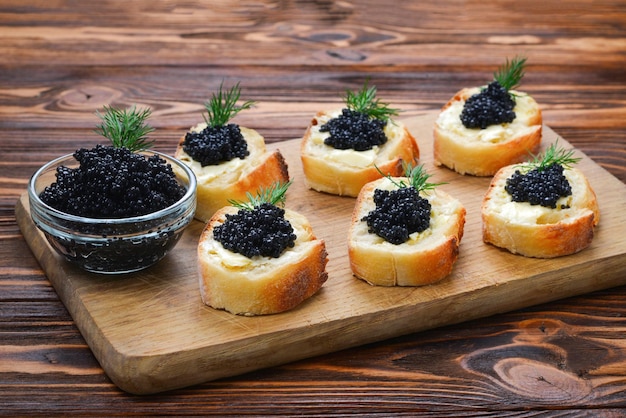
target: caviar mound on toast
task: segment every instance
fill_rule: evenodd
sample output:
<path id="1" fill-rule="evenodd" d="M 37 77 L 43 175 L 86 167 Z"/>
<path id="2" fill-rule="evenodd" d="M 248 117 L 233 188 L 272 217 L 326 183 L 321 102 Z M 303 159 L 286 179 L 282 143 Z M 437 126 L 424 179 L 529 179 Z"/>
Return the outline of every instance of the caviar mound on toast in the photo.
<path id="1" fill-rule="evenodd" d="M 376 98 L 376 88 L 365 84 L 359 92 L 347 91 L 345 99 L 346 106 L 341 109 L 320 111 L 313 118 L 304 135 L 301 144 L 301 158 L 306 185 L 316 191 L 343 196 L 357 196 L 364 184 L 381 177 L 379 170 L 396 175 L 402 175 L 402 162 L 413 163 L 419 158 L 419 148 L 415 139 L 403 124 L 391 118 L 399 113 Z"/>
<path id="2" fill-rule="evenodd" d="M 573 152 L 560 149 L 557 141 L 550 146 L 543 155 L 535 156 L 534 160 L 527 163 L 507 166 L 500 169 L 493 178 L 482 203 L 483 241 L 522 256 L 541 258 L 552 258 L 573 254 L 587 248 L 593 240 L 595 226 L 599 224 L 600 214 L 596 196 L 584 174 L 573 166 L 579 159 L 572 157 Z"/>
<path id="3" fill-rule="evenodd" d="M 406 177 L 386 176 L 366 184 L 358 195 L 348 233 L 348 251 L 351 269 L 355 276 L 373 285 L 384 286 L 419 286 L 436 283 L 450 274 L 457 259 L 464 228 L 466 210 L 460 202 L 445 192 L 435 188 L 438 184 L 427 183 L 429 175 L 424 172 L 422 166 L 413 167 L 405 165 Z"/>
<path id="4" fill-rule="evenodd" d="M 542 136 L 542 114 L 537 102 L 528 94 L 516 90 L 523 76 L 526 58 L 516 58 L 499 68 L 494 75 L 494 80 L 486 86 L 460 89 L 443 107 L 435 123 L 433 148 L 435 164 L 445 166 L 461 174 L 480 176 L 493 176 L 501 167 L 525 161 L 529 152 L 534 153 L 538 150 Z"/>
<path id="5" fill-rule="evenodd" d="M 255 103 L 249 100 L 237 107 L 240 94 L 240 89 L 238 83 L 225 93 L 221 84 L 218 92 L 205 105 L 207 115 L 203 115 L 205 121 L 191 128 L 180 140 L 174 156 L 194 170 L 197 180 L 197 201 L 196 218 L 206 223 L 217 210 L 227 205 L 230 199 L 244 200 L 247 193 L 264 187 L 268 187 L 276 181 L 285 182 L 289 180 L 288 168 L 285 160 L 279 150 L 271 152 L 266 149 L 264 138 L 255 130 L 227 122 L 242 110 L 248 109 Z"/>
<path id="6" fill-rule="evenodd" d="M 328 260 L 324 241 L 316 238 L 309 222 L 303 215 L 280 206 L 288 184 L 274 184 L 270 189 L 259 191 L 255 197 L 249 194 L 247 203 L 231 201 L 231 205 L 223 207 L 215 213 L 202 232 L 198 246 L 199 284 L 202 299 L 205 304 L 216 309 L 222 309 L 234 314 L 249 316 L 280 313 L 294 308 L 318 292 L 329 277 L 325 269 Z"/>

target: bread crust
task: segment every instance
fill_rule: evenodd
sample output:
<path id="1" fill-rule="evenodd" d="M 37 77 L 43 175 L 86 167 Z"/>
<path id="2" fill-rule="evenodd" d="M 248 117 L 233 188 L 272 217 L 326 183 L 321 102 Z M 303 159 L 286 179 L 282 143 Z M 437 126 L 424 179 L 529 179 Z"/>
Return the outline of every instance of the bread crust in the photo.
<path id="1" fill-rule="evenodd" d="M 328 275 L 325 269 L 328 259 L 324 240 L 315 238 L 310 224 L 304 216 L 286 209 L 285 217 L 292 225 L 297 236 L 295 246 L 286 250 L 280 257 L 276 258 L 258 256 L 251 259 L 224 249 L 213 237 L 213 229 L 224 222 L 228 213 L 236 213 L 238 209 L 228 206 L 217 211 L 203 230 L 199 241 L 198 250 L 199 286 L 202 300 L 206 305 L 240 315 L 248 316 L 274 314 L 292 309 L 315 294 L 327 280 Z"/>
<path id="2" fill-rule="evenodd" d="M 557 203 L 557 209 L 544 208 L 538 205 L 532 206 L 526 202 L 512 202 L 510 195 L 504 189 L 507 180 L 520 166 L 512 165 L 503 168 L 495 175 L 485 196 L 481 208 L 483 228 L 483 241 L 490 244 L 527 257 L 552 258 L 573 254 L 582 250 L 590 245 L 594 236 L 594 228 L 599 222 L 600 214 L 596 196 L 587 179 L 580 170 L 573 168 L 565 169 L 564 174 L 572 187 L 572 196 L 560 199 Z M 561 208 L 562 204 L 568 205 L 570 208 Z"/>
<path id="3" fill-rule="evenodd" d="M 374 209 L 373 195 L 375 188 L 384 188 L 393 189 L 388 179 L 381 179 L 369 183 L 363 187 L 357 199 L 350 224 L 348 240 L 348 251 L 351 269 L 355 276 L 373 285 L 384 286 L 419 286 L 436 283 L 449 275 L 458 257 L 460 243 L 463 235 L 466 211 L 460 202 L 441 190 L 434 190 L 422 195 L 430 201 L 432 207 L 431 226 L 425 231 L 412 238 L 409 242 L 398 245 L 392 244 L 369 232 L 366 222 L 360 220 Z"/>
<path id="4" fill-rule="evenodd" d="M 219 165 L 203 167 L 183 150 L 184 135 L 180 140 L 174 156 L 192 168 L 197 178 L 197 207 L 195 215 L 196 219 L 207 222 L 217 210 L 229 204 L 229 200 L 247 200 L 246 192 L 253 193 L 260 189 L 269 187 L 277 181 L 284 182 L 289 181 L 288 165 L 279 149 L 272 152 L 266 150 L 264 139 L 256 130 L 240 127 L 241 132 L 248 145 L 249 155 L 243 159 L 237 158 Z M 202 130 L 207 125 L 203 123 L 193 128 L 193 130 Z"/>
<path id="5" fill-rule="evenodd" d="M 526 161 L 531 153 L 537 153 L 542 137 L 542 115 L 539 106 L 531 96 L 516 91 L 512 91 L 516 96 L 516 118 L 512 123 L 493 126 L 483 130 L 478 128 L 474 129 L 465 128 L 460 119 L 460 114 L 467 99 L 480 91 L 480 87 L 462 89 L 444 105 L 434 127 L 434 141 L 433 145 L 435 165 L 443 165 L 461 174 L 480 176 L 492 176 L 501 168 L 505 166 Z"/>
<path id="6" fill-rule="evenodd" d="M 372 151 L 359 152 L 352 150 L 337 150 L 323 143 L 323 138 L 329 134 L 319 132 L 319 128 L 329 120 L 340 115 L 342 110 L 328 111 L 319 111 L 312 120 L 303 137 L 301 144 L 301 159 L 306 183 L 309 188 L 318 191 L 336 195 L 356 197 L 364 184 L 382 177 L 376 167 L 386 174 L 398 176 L 403 174 L 403 162 L 413 163 L 419 159 L 419 148 L 415 139 L 402 123 L 395 121 L 389 121 L 385 130 L 388 140 L 385 144 Z M 358 162 L 348 163 L 349 151 L 368 158 L 357 158 Z M 333 155 L 333 159 L 328 159 L 329 155 Z"/>

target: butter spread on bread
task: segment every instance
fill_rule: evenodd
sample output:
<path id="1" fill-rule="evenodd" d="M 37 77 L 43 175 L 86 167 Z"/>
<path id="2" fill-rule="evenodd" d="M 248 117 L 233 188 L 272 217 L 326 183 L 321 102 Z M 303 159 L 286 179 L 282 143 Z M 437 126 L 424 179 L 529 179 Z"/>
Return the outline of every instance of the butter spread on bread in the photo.
<path id="1" fill-rule="evenodd" d="M 412 163 L 419 158 L 419 149 L 415 139 L 403 124 L 390 118 L 398 112 L 375 99 L 376 89 L 366 85 L 357 93 L 347 92 L 346 107 L 342 109 L 320 111 L 313 118 L 303 137 L 301 145 L 301 158 L 307 186 L 314 190 L 337 195 L 356 197 L 362 186 L 368 182 L 382 177 L 376 166 L 382 171 L 394 175 L 402 175 L 402 162 Z M 358 116 L 365 115 L 372 120 L 382 121 L 385 141 L 378 141 L 378 132 L 372 134 L 372 146 L 363 146 L 362 140 L 368 136 L 364 131 L 354 132 L 351 139 L 350 132 L 342 132 L 344 139 L 335 141 L 332 131 L 327 127 L 341 118 L 347 118 L 351 112 Z M 355 142 L 354 146 L 345 145 L 337 146 L 336 142 L 349 142 L 352 138 Z"/>
<path id="2" fill-rule="evenodd" d="M 465 88 L 456 93 L 442 108 L 434 127 L 434 164 L 448 167 L 459 173 L 480 176 L 493 176 L 500 167 L 525 161 L 529 154 L 537 151 L 542 138 L 542 118 L 541 111 L 537 103 L 530 95 L 514 89 L 523 74 L 525 59 L 509 62 L 493 76 L 497 79 L 488 86 Z M 512 109 L 513 117 L 503 122 L 467 124 L 467 117 L 464 113 L 468 102 L 492 88 L 504 89 L 514 107 Z M 487 108 L 480 110 L 488 114 L 490 100 L 485 100 Z M 516 72 L 518 77 L 511 81 L 507 77 Z"/>
<path id="3" fill-rule="evenodd" d="M 562 170 L 562 175 L 570 187 L 568 192 L 554 198 L 546 205 L 515 198 L 507 189 L 511 184 L 511 179 L 537 167 L 532 163 L 505 166 L 496 173 L 484 198 L 482 205 L 483 241 L 517 254 L 529 257 L 550 258 L 572 254 L 580 251 L 589 246 L 593 240 L 595 226 L 599 223 L 600 215 L 595 194 L 584 174 L 578 169 L 566 163 Z M 554 151 L 556 142 L 546 152 Z"/>
<path id="4" fill-rule="evenodd" d="M 430 206 L 429 220 L 427 228 L 420 231 L 411 232 L 403 243 L 393 243 L 373 232 L 366 221 L 367 217 L 376 209 L 375 196 L 376 190 L 391 192 L 398 189 L 399 183 L 408 181 L 406 177 L 394 177 L 388 176 L 371 182 L 363 187 L 357 198 L 348 234 L 348 250 L 351 269 L 355 276 L 373 285 L 386 286 L 419 286 L 438 282 L 450 274 L 458 256 L 460 242 L 462 238 L 465 221 L 465 209 L 461 203 L 443 191 L 437 189 L 423 190 L 419 192 L 420 198 L 427 200 Z"/>
<path id="5" fill-rule="evenodd" d="M 293 308 L 312 296 L 320 289 L 328 277 L 325 267 L 327 263 L 327 255 L 324 241 L 316 238 L 306 217 L 294 211 L 277 207 L 267 203 L 262 203 L 251 208 L 243 208 L 239 206 L 226 206 L 217 211 L 207 224 L 200 237 L 198 249 L 199 284 L 202 301 L 208 306 L 247 316 L 279 313 Z M 266 227 L 269 222 L 281 222 L 281 228 L 286 226 L 292 232 L 276 234 L 272 227 Z M 277 250 L 271 241 L 277 239 L 287 238 Z M 246 246 L 250 242 L 259 242 L 259 249 Z M 237 235 L 224 237 L 230 231 L 237 231 Z M 241 222 L 229 230 L 228 223 Z M 263 251 L 261 246 L 271 246 Z"/>

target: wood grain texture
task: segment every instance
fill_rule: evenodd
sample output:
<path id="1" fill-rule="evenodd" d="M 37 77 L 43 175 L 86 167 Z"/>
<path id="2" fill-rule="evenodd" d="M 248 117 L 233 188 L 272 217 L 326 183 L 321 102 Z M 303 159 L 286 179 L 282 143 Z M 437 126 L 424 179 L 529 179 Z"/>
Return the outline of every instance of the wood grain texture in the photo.
<path id="1" fill-rule="evenodd" d="M 43 2 L 7 0 L 0 8 L 0 202 L 0 415 L 83 413 L 89 415 L 135 414 L 249 414 L 372 415 L 537 416 L 623 416 L 626 367 L 624 340 L 626 287 L 620 287 L 510 313 L 428 331 L 160 395 L 138 398 L 121 393 L 106 377 L 22 237 L 15 220 L 14 207 L 30 176 L 42 163 L 78 147 L 94 144 L 94 111 L 104 104 L 153 106 L 158 149 L 170 153 L 180 132 L 199 120 L 203 102 L 222 80 L 241 83 L 245 96 L 260 103 L 237 122 L 258 128 L 271 143 L 299 137 L 316 110 L 336 104 L 346 88 L 357 89 L 368 75 L 384 99 L 406 110 L 403 116 L 410 117 L 437 109 L 459 88 L 480 83 L 509 55 L 527 53 L 530 65 L 522 86 L 541 104 L 545 123 L 626 184 L 626 76 L 622 66 L 626 47 L 626 12 L 622 1 L 518 2 L 401 2 L 391 7 L 377 1 L 273 1 L 243 2 L 152 1 L 114 2 Z"/>

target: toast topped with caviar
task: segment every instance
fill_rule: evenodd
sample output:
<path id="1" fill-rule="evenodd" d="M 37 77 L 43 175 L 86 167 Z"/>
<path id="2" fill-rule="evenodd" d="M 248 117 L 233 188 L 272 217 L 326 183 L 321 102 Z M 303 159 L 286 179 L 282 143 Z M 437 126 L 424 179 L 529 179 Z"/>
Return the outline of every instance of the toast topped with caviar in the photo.
<path id="1" fill-rule="evenodd" d="M 315 294 L 329 277 L 325 269 L 328 260 L 324 241 L 316 238 L 308 221 L 302 214 L 281 207 L 288 184 L 276 183 L 268 189 L 260 190 L 256 196 L 248 195 L 248 202 L 231 201 L 231 205 L 222 208 L 213 215 L 201 235 L 198 247 L 199 279 L 201 297 L 205 304 L 216 309 L 222 309 L 235 314 L 248 316 L 274 314 L 292 309 Z"/>
<path id="2" fill-rule="evenodd" d="M 579 160 L 573 157 L 573 151 L 567 151 L 559 147 L 557 140 L 545 152 L 527 163 L 507 166 L 499 170 L 493 179 L 482 203 L 483 241 L 517 254 L 529 257 L 550 258 L 572 254 L 580 251 L 589 246 L 593 239 L 595 226 L 599 224 L 600 214 L 595 194 L 584 174 L 572 166 Z"/>
<path id="3" fill-rule="evenodd" d="M 386 286 L 419 286 L 438 282 L 450 274 L 457 258 L 465 224 L 465 209 L 460 202 L 448 194 L 436 188 L 439 184 L 428 183 L 429 175 L 419 166 L 405 165 L 406 177 L 387 176 L 366 184 L 358 195 L 348 234 L 348 252 L 351 269 L 355 276 L 373 285 Z"/>
<path id="4" fill-rule="evenodd" d="M 537 153 L 542 137 L 542 114 L 537 102 L 529 95 L 515 89 L 520 83 L 523 76 L 526 58 L 516 58 L 508 61 L 494 73 L 494 80 L 485 86 L 461 89 L 444 105 L 435 123 L 433 148 L 435 164 L 445 166 L 461 174 L 480 176 L 493 176 L 501 167 L 525 161 L 529 153 Z"/>
<path id="5" fill-rule="evenodd" d="M 195 217 L 206 223 L 217 210 L 227 205 L 230 199 L 241 200 L 246 199 L 246 193 L 268 186 L 277 181 L 285 182 L 289 180 L 288 168 L 284 158 L 278 149 L 273 152 L 266 151 L 264 138 L 255 130 L 243 127 L 228 121 L 242 110 L 250 108 L 255 102 L 247 101 L 240 106 L 236 105 L 240 95 L 239 83 L 224 93 L 221 88 L 205 105 L 207 115 L 203 115 L 205 121 L 193 127 L 180 139 L 176 152 L 175 157 L 190 167 L 195 173 L 197 180 L 197 207 Z"/>
<path id="6" fill-rule="evenodd" d="M 412 163 L 419 158 L 419 148 L 415 139 L 403 124 L 391 118 L 399 113 L 376 98 L 376 87 L 365 84 L 359 92 L 346 91 L 345 107 L 341 109 L 320 111 L 313 118 L 303 137 L 301 145 L 301 158 L 307 186 L 314 190 L 342 196 L 357 196 L 362 186 L 368 182 L 380 178 L 382 172 L 394 175 L 402 175 L 402 162 Z"/>

